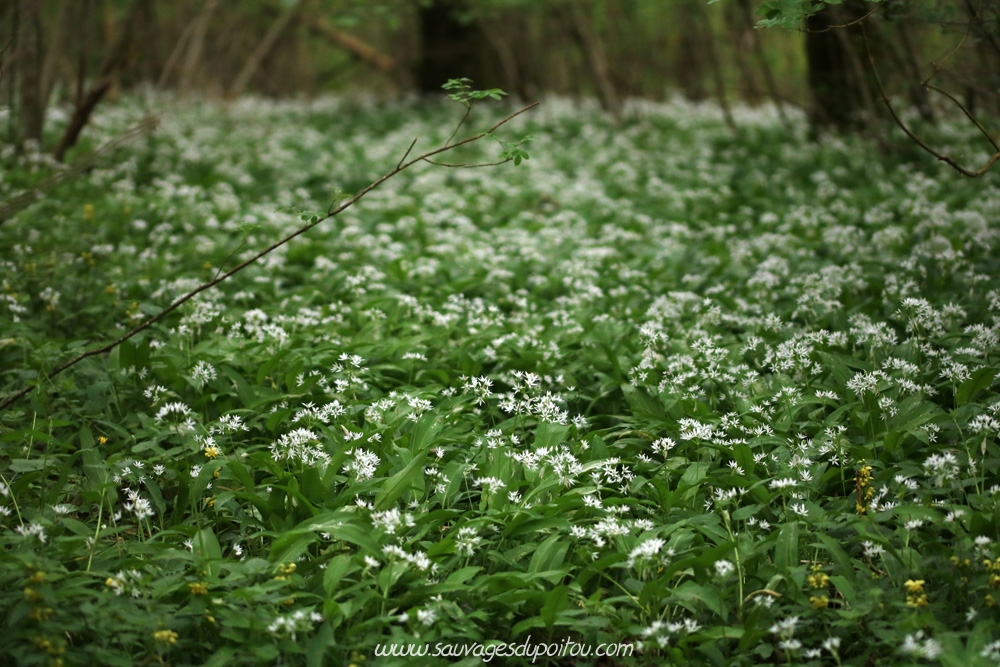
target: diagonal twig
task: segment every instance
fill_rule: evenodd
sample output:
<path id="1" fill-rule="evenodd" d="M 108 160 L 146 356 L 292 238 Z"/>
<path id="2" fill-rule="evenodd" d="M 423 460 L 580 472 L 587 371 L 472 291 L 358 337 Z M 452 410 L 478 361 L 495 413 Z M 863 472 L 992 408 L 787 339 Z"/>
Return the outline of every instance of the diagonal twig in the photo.
<path id="1" fill-rule="evenodd" d="M 489 129 L 455 143 L 446 145 L 427 152 L 408 161 L 399 163 L 395 168 L 375 180 L 331 211 L 296 230 L 255 254 L 228 271 L 201 285 L 175 300 L 173 303 L 117 339 L 103 346 L 89 350 L 61 364 L 48 373 L 44 379 L 49 379 L 75 365 L 87 358 L 106 353 L 163 319 L 169 314 L 200 293 L 221 283 L 248 266 L 256 262 L 273 251 L 325 221 L 338 215 L 379 186 L 399 173 L 420 162 L 463 145 L 469 144 L 489 135 L 503 125 L 539 104 L 534 102 L 502 119 Z M 36 386 L 28 386 L 3 398 L 0 402 L 0 411 L 27 394 Z"/>

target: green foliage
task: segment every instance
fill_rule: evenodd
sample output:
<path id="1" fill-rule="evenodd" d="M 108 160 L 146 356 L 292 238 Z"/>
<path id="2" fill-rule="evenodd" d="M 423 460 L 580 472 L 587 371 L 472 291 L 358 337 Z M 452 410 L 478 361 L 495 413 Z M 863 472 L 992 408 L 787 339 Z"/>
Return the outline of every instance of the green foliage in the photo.
<path id="1" fill-rule="evenodd" d="M 475 100 L 489 99 L 500 100 L 507 94 L 502 89 L 474 90 L 471 88 L 472 80 L 464 77 L 456 79 L 450 79 L 441 87 L 445 90 L 449 91 L 448 98 L 460 103 L 465 107 L 470 108 Z"/>
<path id="2" fill-rule="evenodd" d="M 829 5 L 838 5 L 843 4 L 844 0 L 763 0 L 757 9 L 757 13 L 763 18 L 757 24 L 761 27 L 780 27 L 788 29 L 798 29 L 802 27 L 808 17 L 819 12 Z M 880 3 L 885 0 L 865 0 L 871 3 Z M 719 2 L 721 0 L 707 0 L 709 5 Z"/>
<path id="3" fill-rule="evenodd" d="M 975 665 L 995 662 L 1000 578 L 997 315 L 1000 299 L 996 181 L 958 182 L 942 167 L 899 164 L 856 139 L 808 143 L 800 117 L 790 134 L 768 110 L 735 109 L 744 129 L 735 139 L 710 106 L 644 104 L 620 126 L 555 99 L 539 118 L 519 118 L 541 150 L 518 168 L 460 170 L 421 165 L 401 173 L 350 208 L 118 348 L 43 382 L 47 371 L 81 348 L 113 336 L 278 236 L 324 215 L 334 184 L 354 192 L 395 166 L 416 133 L 427 144 L 446 144 L 453 126 L 441 108 L 388 105 L 374 109 L 323 98 L 304 105 L 254 100 L 223 108 L 203 104 L 169 116 L 154 143 L 125 147 L 119 161 L 70 184 L 0 227 L 0 385 L 5 393 L 34 382 L 38 391 L 0 414 L 0 661 L 12 664 L 437 664 L 520 650 L 495 664 L 529 664 L 539 644 L 617 647 L 615 658 L 563 657 L 548 664 L 924 664 Z M 112 135 L 144 112 L 146 101 L 128 100 L 96 119 L 94 136 Z M 5 199 L 42 166 L 25 157 L 0 184 Z M 447 652 L 414 661 L 387 649 L 447 642 Z M 954 124 L 941 129 L 954 145 L 971 145 Z M 491 147 L 471 145 L 469 160 L 486 161 Z M 521 143 L 502 145 L 516 164 Z"/>

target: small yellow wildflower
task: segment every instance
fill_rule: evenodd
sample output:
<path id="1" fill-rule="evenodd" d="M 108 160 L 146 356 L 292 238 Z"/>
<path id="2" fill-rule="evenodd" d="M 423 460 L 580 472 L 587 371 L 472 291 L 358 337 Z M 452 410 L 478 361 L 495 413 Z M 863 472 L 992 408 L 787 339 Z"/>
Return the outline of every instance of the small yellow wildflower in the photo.
<path id="1" fill-rule="evenodd" d="M 810 587 L 814 589 L 826 589 L 829 584 L 829 576 L 821 572 L 814 573 L 816 574 L 809 575 L 808 580 Z"/>
<path id="2" fill-rule="evenodd" d="M 66 649 L 64 644 L 58 641 L 54 642 L 44 637 L 34 637 L 31 641 L 36 648 L 52 656 L 58 656 L 64 654 Z M 54 664 L 60 664 L 61 660 L 56 660 Z"/>
<path id="3" fill-rule="evenodd" d="M 29 602 L 40 602 L 44 599 L 34 588 L 26 587 L 23 592 L 24 592 L 25 599 Z"/>
<path id="4" fill-rule="evenodd" d="M 177 632 L 170 630 L 162 630 L 152 633 L 155 641 L 172 645 L 176 643 L 179 637 Z"/>
<path id="5" fill-rule="evenodd" d="M 108 438 L 104 436 L 99 436 L 98 439 L 98 443 L 102 445 L 106 444 L 108 442 Z"/>
<path id="6" fill-rule="evenodd" d="M 34 572 L 29 579 L 30 582 L 34 584 L 38 584 L 42 583 L 46 580 L 46 576 L 45 572 L 39 570 Z"/>
<path id="7" fill-rule="evenodd" d="M 825 594 L 820 596 L 814 596 L 810 597 L 810 602 L 815 609 L 826 609 L 829 605 L 829 598 Z"/>
<path id="8" fill-rule="evenodd" d="M 928 599 L 924 591 L 925 580 L 914 580 L 910 579 L 903 584 L 907 592 L 906 605 L 914 607 L 923 607 L 928 605 Z"/>
<path id="9" fill-rule="evenodd" d="M 53 608 L 34 607 L 28 614 L 28 618 L 35 621 L 40 622 L 48 620 L 51 616 L 53 612 Z"/>
<path id="10" fill-rule="evenodd" d="M 205 448 L 204 452 L 204 456 L 209 459 L 214 459 L 218 457 L 220 453 L 219 448 L 214 446 L 210 446 Z"/>
<path id="11" fill-rule="evenodd" d="M 856 510 L 857 514 L 865 514 L 867 504 L 874 495 L 874 490 L 872 487 L 872 467 L 865 464 L 865 461 L 861 461 L 861 465 L 856 472 L 856 489 L 857 493 Z"/>
<path id="12" fill-rule="evenodd" d="M 192 582 L 188 584 L 190 591 L 191 595 L 206 595 L 208 591 L 207 587 L 203 583 L 197 582 Z"/>
<path id="13" fill-rule="evenodd" d="M 295 572 L 296 568 L 296 563 L 289 563 L 279 566 L 279 570 L 284 574 L 291 574 Z"/>

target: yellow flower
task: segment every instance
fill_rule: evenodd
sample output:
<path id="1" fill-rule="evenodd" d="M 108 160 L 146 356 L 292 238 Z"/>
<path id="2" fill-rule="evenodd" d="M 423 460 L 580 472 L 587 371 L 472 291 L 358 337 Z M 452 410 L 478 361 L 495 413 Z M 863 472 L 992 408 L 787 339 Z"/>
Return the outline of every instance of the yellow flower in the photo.
<path id="1" fill-rule="evenodd" d="M 278 567 L 282 574 L 291 574 L 295 572 L 296 568 L 296 563 L 287 563 L 282 565 Z"/>
<path id="2" fill-rule="evenodd" d="M 41 602 L 43 598 L 34 588 L 26 587 L 23 592 L 24 592 L 25 599 L 29 602 Z"/>
<path id="3" fill-rule="evenodd" d="M 922 607 L 927 606 L 928 602 L 927 594 L 913 594 L 907 596 L 907 606 L 918 607 Z"/>
<path id="4" fill-rule="evenodd" d="M 37 584 L 43 583 L 46 579 L 46 575 L 43 571 L 39 570 L 34 572 L 29 579 L 30 583 Z"/>
<path id="5" fill-rule="evenodd" d="M 169 630 L 161 630 L 153 633 L 154 641 L 160 642 L 172 645 L 176 643 L 179 636 L 175 631 Z"/>
<path id="6" fill-rule="evenodd" d="M 188 584 L 190 591 L 191 595 L 206 595 L 208 591 L 207 587 L 203 584 L 199 582 L 193 582 Z"/>
<path id="7" fill-rule="evenodd" d="M 98 439 L 98 443 L 102 445 L 106 444 L 108 442 L 108 438 L 104 436 L 99 436 Z"/>
<path id="8" fill-rule="evenodd" d="M 821 572 L 809 576 L 808 580 L 811 588 L 816 589 L 824 589 L 828 587 L 829 581 L 829 576 Z"/>
<path id="9" fill-rule="evenodd" d="M 825 594 L 820 596 L 814 596 L 810 597 L 810 601 L 812 605 L 815 609 L 826 609 L 829 605 L 829 598 Z"/>
<path id="10" fill-rule="evenodd" d="M 209 459 L 214 459 L 218 457 L 220 453 L 219 448 L 214 446 L 210 446 L 205 448 L 204 453 L 205 457 Z"/>
<path id="11" fill-rule="evenodd" d="M 924 588 L 925 580 L 907 580 L 904 584 L 908 594 L 915 594 L 923 592 Z"/>
<path id="12" fill-rule="evenodd" d="M 53 612 L 53 608 L 34 607 L 28 614 L 28 618 L 35 621 L 42 622 L 48 620 L 51 616 Z"/>
<path id="13" fill-rule="evenodd" d="M 87 222 L 92 222 L 94 218 L 94 205 L 89 203 L 84 205 L 83 209 L 84 211 L 84 217 Z"/>

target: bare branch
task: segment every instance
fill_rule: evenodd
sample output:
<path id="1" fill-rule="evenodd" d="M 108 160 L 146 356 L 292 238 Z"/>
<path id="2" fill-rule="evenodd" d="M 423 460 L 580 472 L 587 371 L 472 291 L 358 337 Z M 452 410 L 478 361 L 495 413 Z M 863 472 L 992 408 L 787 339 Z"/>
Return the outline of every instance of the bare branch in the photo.
<path id="1" fill-rule="evenodd" d="M 105 354 L 153 325 L 199 294 L 221 283 L 280 247 L 325 221 L 338 215 L 386 181 L 416 164 L 460 146 L 472 143 L 491 134 L 497 129 L 523 113 L 537 106 L 537 101 L 501 119 L 487 131 L 469 137 L 454 144 L 446 145 L 430 151 L 398 165 L 393 169 L 371 183 L 327 214 L 303 226 L 250 257 L 225 273 L 201 285 L 175 300 L 173 303 L 114 341 L 103 346 L 89 350 L 59 365 L 46 375 L 47 380 L 90 357 Z M 0 400 L 0 411 L 26 395 L 35 387 L 28 386 Z"/>
<path id="2" fill-rule="evenodd" d="M 981 176 L 1000 160 L 1000 148 L 979 168 L 975 170 L 970 170 L 959 164 L 956 160 L 933 149 L 910 130 L 908 126 L 903 122 L 895 110 L 880 78 L 870 46 L 866 30 L 862 24 L 862 35 L 872 74 L 883 102 L 895 122 L 906 135 L 926 152 L 932 155 L 940 161 L 944 162 L 963 175 L 972 178 Z M 976 125 L 985 133 L 977 121 Z M 972 116 L 963 108 L 967 115 Z"/>
<path id="3" fill-rule="evenodd" d="M 1000 147 L 990 134 L 970 111 L 955 97 L 950 93 L 932 84 L 926 83 L 923 85 L 929 89 L 937 92 L 949 98 L 980 131 L 993 147 L 995 151 L 1000 152 Z"/>
<path id="4" fill-rule="evenodd" d="M 440 162 L 429 159 L 424 159 L 425 162 L 438 166 L 449 168 L 475 168 L 501 165 L 511 161 L 512 157 L 504 160 L 490 163 L 461 164 Z"/>
<path id="5" fill-rule="evenodd" d="M 813 34 L 818 34 L 830 31 L 830 30 L 848 28 L 862 23 L 871 16 L 878 11 L 885 5 L 875 5 L 874 8 L 862 16 L 845 24 L 826 26 L 825 28 L 818 30 L 810 30 L 803 28 L 799 28 L 798 31 L 801 32 Z"/>
<path id="6" fill-rule="evenodd" d="M 400 160 L 397 164 L 397 170 L 403 164 L 411 152 L 418 140 L 416 136 Z"/>

